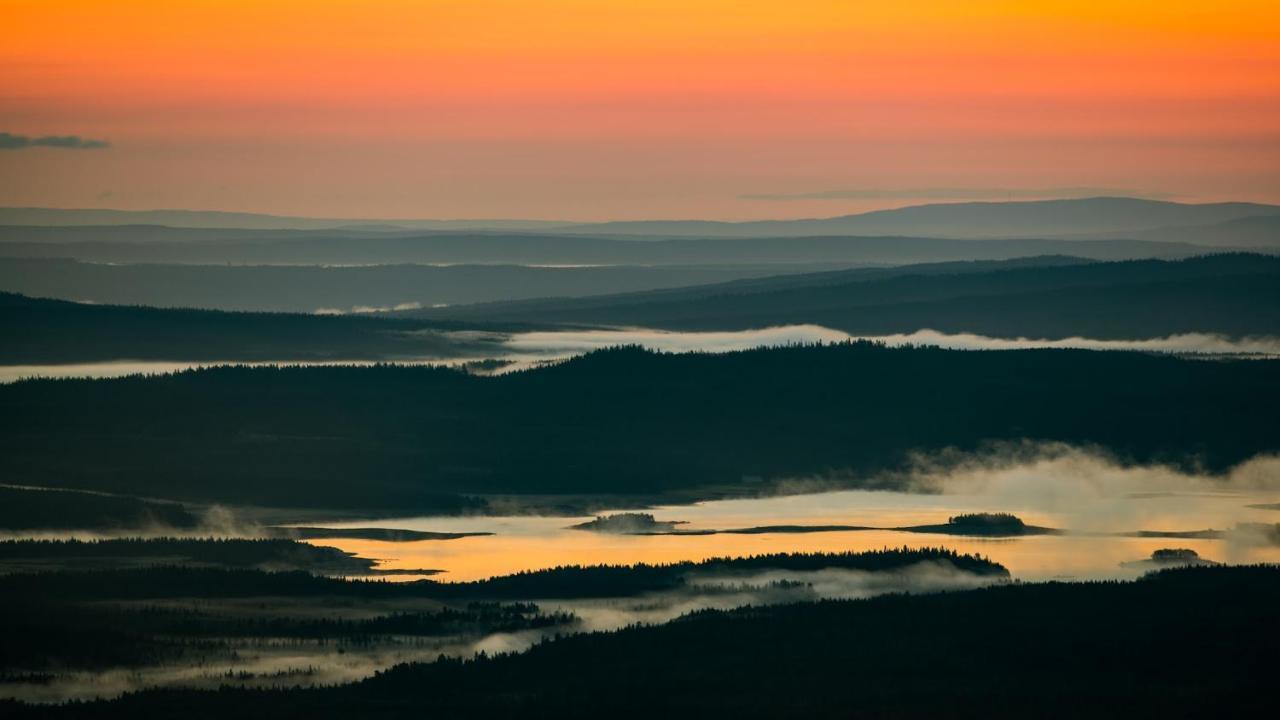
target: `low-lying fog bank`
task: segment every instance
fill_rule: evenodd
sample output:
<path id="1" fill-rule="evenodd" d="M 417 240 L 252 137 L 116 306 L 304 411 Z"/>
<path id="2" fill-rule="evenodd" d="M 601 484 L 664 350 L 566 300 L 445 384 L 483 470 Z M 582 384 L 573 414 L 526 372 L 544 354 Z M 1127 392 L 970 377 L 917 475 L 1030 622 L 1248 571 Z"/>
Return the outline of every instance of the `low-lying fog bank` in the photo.
<path id="1" fill-rule="evenodd" d="M 1081 337 L 1059 338 L 1000 338 L 967 333 L 945 333 L 927 329 L 891 335 L 853 335 L 817 325 L 792 325 L 740 331 L 706 332 L 663 331 L 640 328 L 566 330 L 487 334 L 481 343 L 474 332 L 436 332 L 444 343 L 455 336 L 464 352 L 420 357 L 388 357 L 382 360 L 354 359 L 316 360 L 277 359 L 252 361 L 214 360 L 134 360 L 38 365 L 0 365 L 0 384 L 32 378 L 104 378 L 173 373 L 191 369 L 226 365 L 267 366 L 281 365 L 320 366 L 343 365 L 367 366 L 385 362 L 409 365 L 451 365 L 482 373 L 503 372 L 530 368 L 544 362 L 560 360 L 603 348 L 633 345 L 656 351 L 722 353 L 765 347 L 869 340 L 892 346 L 930 346 L 959 350 L 1075 349 L 1148 352 L 1203 357 L 1280 358 L 1280 338 L 1267 336 L 1235 338 L 1209 333 L 1189 333 L 1157 338 L 1106 340 Z"/>
<path id="2" fill-rule="evenodd" d="M 982 558 L 931 548 L 922 551 L 888 550 L 856 554 L 760 556 L 658 566 L 563 568 L 541 573 L 526 573 L 463 585 L 369 583 L 228 569 L 160 567 L 0 576 L 0 628 L 8 639 L 0 654 L 0 696 L 38 702 L 107 697 L 150 687 L 292 687 L 351 682 L 400 663 L 524 650 L 551 636 L 665 622 L 690 612 L 830 599 L 864 598 L 887 593 L 925 593 L 976 588 L 1008 581 L 1007 570 Z"/>
<path id="3" fill-rule="evenodd" d="M 325 541 L 361 556 L 384 558 L 383 567 L 431 567 L 443 570 L 440 580 L 461 581 L 569 562 L 585 564 L 659 562 L 745 553 L 845 551 L 897 546 L 925 547 L 940 541 L 955 549 L 989 555 L 1026 580 L 1059 577 L 1104 578 L 1133 577 L 1122 564 L 1146 558 L 1176 538 L 1208 559 L 1231 562 L 1280 562 L 1280 534 L 1273 511 L 1265 507 L 1280 498 L 1280 457 L 1260 455 L 1219 476 L 1170 466 L 1124 464 L 1102 450 L 1055 443 L 996 443 L 977 453 L 942 452 L 917 455 L 908 471 L 866 479 L 839 474 L 738 487 L 746 496 L 683 505 L 655 504 L 642 514 L 603 510 L 595 518 L 513 514 L 502 516 L 441 516 L 377 520 L 379 526 L 439 532 L 492 532 L 493 536 L 438 543 L 384 543 L 356 540 Z M 947 528 L 948 521 L 966 514 L 1010 514 L 1026 525 L 1023 532 L 978 532 L 970 528 Z M 361 521 L 324 524 L 357 527 Z M 628 520 L 600 523 L 600 516 Z M 620 532 L 591 531 L 620 526 Z"/>
<path id="4" fill-rule="evenodd" d="M 761 347 L 859 340 L 882 342 L 891 346 L 915 345 L 964 350 L 997 350 L 1059 348 L 1153 352 L 1178 354 L 1280 356 L 1280 337 L 1233 338 L 1212 333 L 1187 333 L 1158 338 L 1141 338 L 1125 340 L 1106 340 L 1081 337 L 1057 338 L 1000 338 L 968 333 L 945 333 L 926 328 L 914 332 L 884 335 L 854 335 L 817 325 L 792 325 L 740 331 L 706 332 L 687 332 L 644 329 L 563 330 L 512 334 L 505 344 L 507 348 L 535 355 L 560 356 L 620 345 L 637 345 L 653 350 L 669 352 L 725 352 Z"/>

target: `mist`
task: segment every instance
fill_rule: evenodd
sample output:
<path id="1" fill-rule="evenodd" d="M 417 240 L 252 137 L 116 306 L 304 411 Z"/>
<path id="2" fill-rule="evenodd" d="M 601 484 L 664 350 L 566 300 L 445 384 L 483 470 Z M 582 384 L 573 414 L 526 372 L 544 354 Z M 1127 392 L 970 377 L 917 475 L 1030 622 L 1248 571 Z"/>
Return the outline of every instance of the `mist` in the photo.
<path id="1" fill-rule="evenodd" d="M 869 572 L 834 569 L 805 572 L 775 570 L 747 573 L 719 572 L 691 572 L 683 589 L 624 598 L 535 602 L 546 612 L 560 611 L 574 614 L 579 619 L 571 625 L 487 634 L 481 637 L 386 637 L 371 644 L 275 638 L 229 639 L 235 657 L 143 667 L 57 673 L 46 683 L 0 682 L 0 696 L 38 703 L 116 697 L 124 693 L 155 687 L 190 687 L 212 689 L 227 685 L 258 687 L 316 686 L 358 681 L 394 665 L 409 662 L 431 662 L 441 655 L 468 658 L 480 653 L 519 653 L 552 636 L 578 632 L 604 632 L 638 624 L 659 624 L 693 612 L 831 599 L 859 599 L 887 593 L 924 593 L 971 589 L 1006 581 L 1001 577 L 977 575 L 959 570 L 947 562 L 921 562 L 896 571 Z"/>
<path id="2" fill-rule="evenodd" d="M 1258 514 L 1247 506 L 1251 499 L 1280 493 L 1280 456 L 1272 454 L 1257 455 L 1218 475 L 1165 464 L 1125 464 L 1103 449 L 1058 443 L 1024 441 L 1020 443 L 993 443 L 979 453 L 948 451 L 915 454 L 902 479 L 911 491 L 964 497 L 967 502 L 985 501 L 995 508 L 1024 508 L 1056 518 L 1069 532 L 1086 533 L 1094 532 L 1223 530 L 1229 543 L 1258 544 L 1258 534 L 1233 530 Z"/>
<path id="3" fill-rule="evenodd" d="M 884 335 L 853 335 L 818 325 L 805 324 L 770 327 L 745 331 L 681 332 L 638 328 L 516 333 L 503 346 L 510 351 L 543 355 L 563 355 L 622 345 L 639 345 L 651 350 L 667 352 L 723 352 L 799 344 L 828 343 L 861 340 L 880 342 L 890 346 L 929 346 L 959 350 L 1078 349 L 1101 350 L 1121 350 L 1171 354 L 1280 356 L 1280 337 L 1255 337 L 1234 339 L 1218 334 L 1192 333 L 1147 339 L 1107 340 L 1078 337 L 1061 339 L 999 338 L 969 333 L 950 334 L 928 329 L 908 333 Z"/>
<path id="4" fill-rule="evenodd" d="M 584 629 L 590 631 L 609 631 L 630 625 L 664 623 L 686 614 L 708 609 L 727 610 L 742 607 L 780 604 L 828 599 L 861 599 L 888 593 L 922 593 L 977 588 L 1006 580 L 964 572 L 945 562 L 922 562 L 899 570 L 872 572 L 831 568 L 807 572 L 776 570 L 748 573 L 717 573 L 695 572 L 687 576 L 688 586 L 678 591 L 645 595 L 641 597 L 595 601 L 575 601 L 561 604 L 539 603 L 545 606 L 572 612 L 580 618 Z"/>

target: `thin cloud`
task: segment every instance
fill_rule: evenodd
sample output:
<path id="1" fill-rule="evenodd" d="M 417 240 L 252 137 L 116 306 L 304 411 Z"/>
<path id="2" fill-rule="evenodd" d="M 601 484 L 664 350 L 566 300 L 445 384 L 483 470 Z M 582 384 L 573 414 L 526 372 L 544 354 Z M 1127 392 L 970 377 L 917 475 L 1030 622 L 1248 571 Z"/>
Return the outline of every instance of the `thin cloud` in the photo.
<path id="1" fill-rule="evenodd" d="M 84 150 L 103 149 L 110 147 L 110 143 L 105 140 L 91 139 L 73 135 L 32 137 L 0 132 L 0 150 L 17 150 L 41 147 Z"/>
<path id="2" fill-rule="evenodd" d="M 944 187 L 904 188 L 857 188 L 797 193 L 764 193 L 738 195 L 739 199 L 761 201 L 822 200 L 1002 200 L 1025 199 L 1071 199 L 1093 197 L 1130 197 L 1150 199 L 1171 199 L 1181 196 L 1170 193 L 1153 193 L 1121 188 L 1080 187 L 1036 188 Z"/>

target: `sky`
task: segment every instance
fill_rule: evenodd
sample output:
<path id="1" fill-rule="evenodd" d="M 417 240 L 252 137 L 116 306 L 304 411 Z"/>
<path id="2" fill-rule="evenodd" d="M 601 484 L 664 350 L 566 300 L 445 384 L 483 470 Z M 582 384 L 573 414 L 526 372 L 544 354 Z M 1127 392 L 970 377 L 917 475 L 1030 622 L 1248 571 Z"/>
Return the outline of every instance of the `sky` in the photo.
<path id="1" fill-rule="evenodd" d="M 252 0 L 114 1 L 0 0 L 0 206 L 204 209 L 363 218 L 737 219 L 827 216 L 925 202 L 1124 194 L 1192 202 L 1239 200 L 1280 202 L 1280 3 L 1263 1 L 1029 0 L 762 1 L 758 0 Z"/>

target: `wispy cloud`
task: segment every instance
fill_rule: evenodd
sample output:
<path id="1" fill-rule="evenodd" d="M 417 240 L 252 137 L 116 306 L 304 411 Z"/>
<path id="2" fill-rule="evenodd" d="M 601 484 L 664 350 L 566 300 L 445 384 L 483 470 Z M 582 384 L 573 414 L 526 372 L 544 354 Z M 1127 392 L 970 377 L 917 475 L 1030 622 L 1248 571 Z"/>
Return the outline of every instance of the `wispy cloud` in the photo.
<path id="1" fill-rule="evenodd" d="M 854 188 L 798 193 L 764 193 L 739 195 L 739 199 L 769 201 L 816 200 L 1003 200 L 1028 199 L 1064 199 L 1094 197 L 1133 197 L 1149 199 L 1171 199 L 1181 196 L 1170 193 L 1146 192 L 1123 188 L 1082 186 L 1078 187 L 1035 188 L 957 187 L 885 188 Z"/>
<path id="2" fill-rule="evenodd" d="M 105 140 L 91 139 L 73 135 L 32 137 L 0 132 L 0 150 L 17 150 L 41 147 L 68 149 L 104 149 L 110 147 L 110 143 Z"/>

